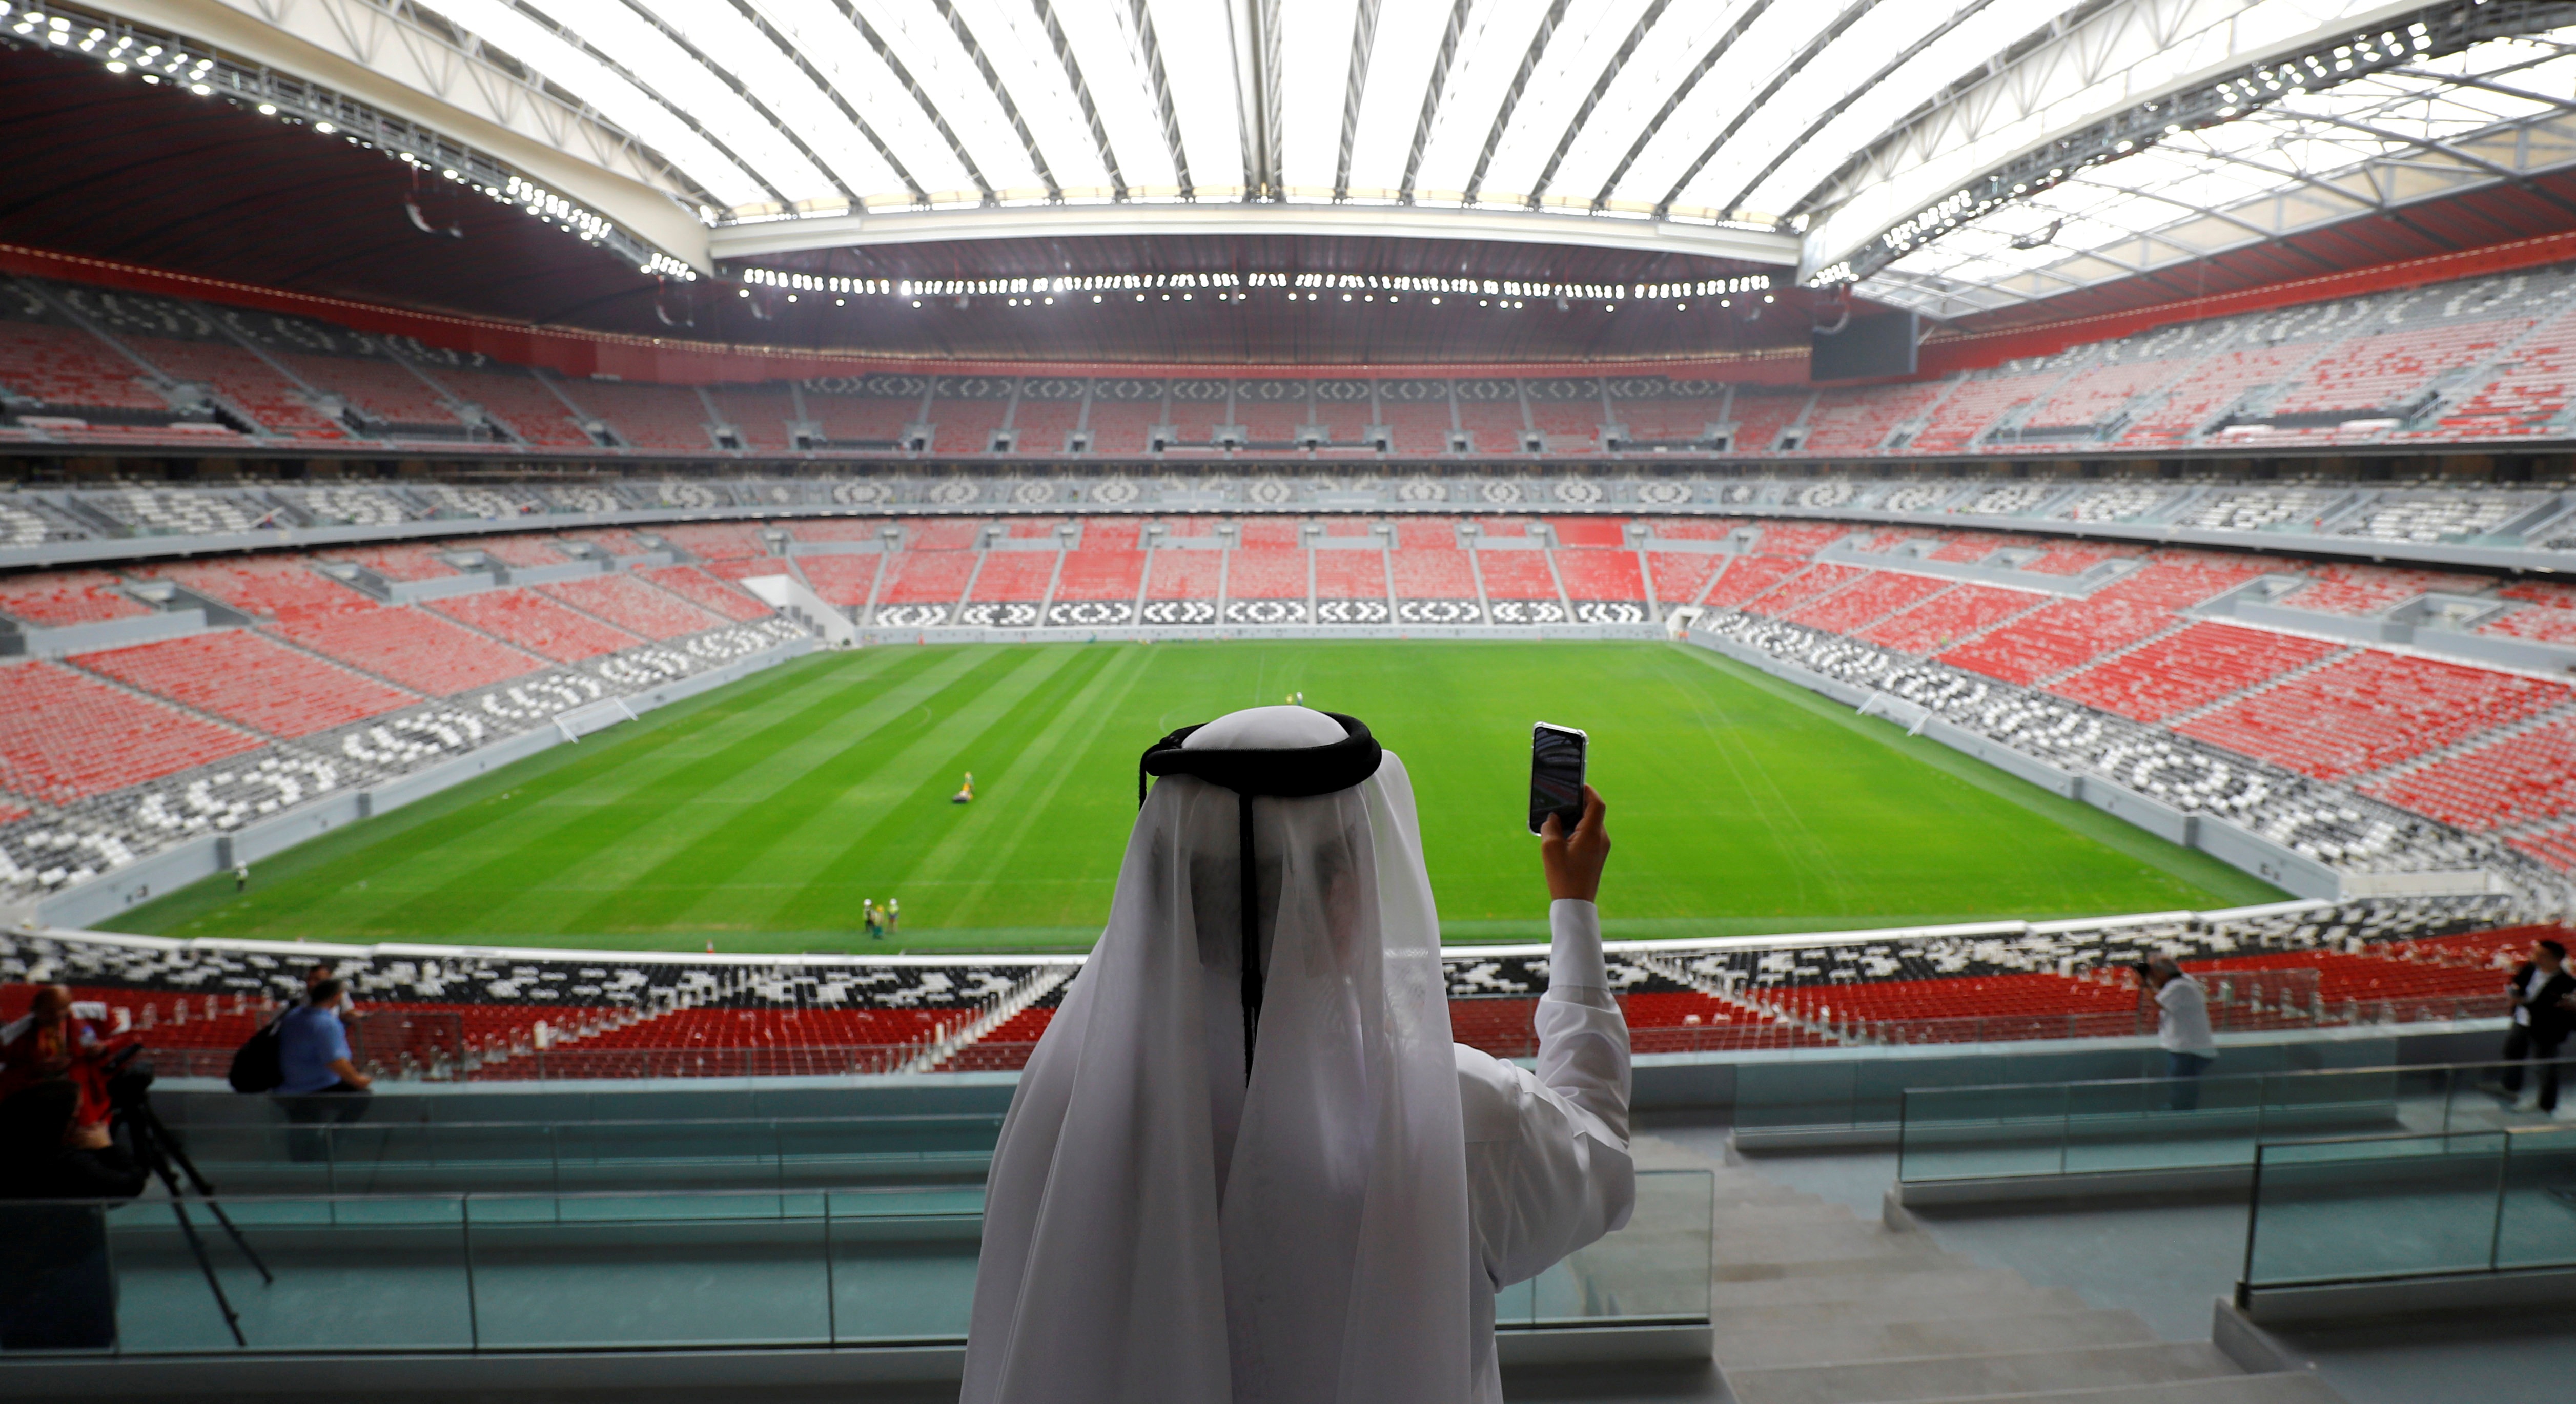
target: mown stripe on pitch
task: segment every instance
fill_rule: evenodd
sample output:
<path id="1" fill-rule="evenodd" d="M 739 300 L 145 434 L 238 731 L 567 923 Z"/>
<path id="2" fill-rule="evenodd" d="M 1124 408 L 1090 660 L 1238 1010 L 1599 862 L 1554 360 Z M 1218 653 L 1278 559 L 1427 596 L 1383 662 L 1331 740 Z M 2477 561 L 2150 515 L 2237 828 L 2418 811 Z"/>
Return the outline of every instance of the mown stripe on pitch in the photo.
<path id="1" fill-rule="evenodd" d="M 650 763 L 640 782 L 614 785 L 615 799 L 599 805 L 559 803 L 541 807 L 544 821 L 531 831 L 512 833 L 499 825 L 458 848 L 465 867 L 376 920 L 398 931 L 544 931 L 545 925 L 493 925 L 502 911 L 540 893 L 591 877 L 609 850 L 631 845 L 649 858 L 653 845 L 638 838 L 648 828 L 689 807 L 689 800 L 710 785 L 827 726 L 842 722 L 879 679 L 865 676 L 857 681 L 790 696 L 804 705 L 786 714 L 753 706 L 736 710 L 731 726 L 694 731 L 680 765 Z M 879 706 L 890 718 L 912 710 L 919 698 L 893 696 L 933 690 L 976 664 L 970 656 L 925 659 Z"/>
<path id="2" fill-rule="evenodd" d="M 592 929 L 677 927 L 762 928 L 763 914 L 803 884 L 820 845 L 798 835 L 837 836 L 881 794 L 885 802 L 926 783 L 945 794 L 945 778 L 925 771 L 916 749 L 899 744 L 911 729 L 903 727 L 821 764 L 759 806 L 743 811 L 667 861 L 658 909 L 610 895 L 582 915 Z M 1006 648 L 992 655 L 1010 671 L 997 677 L 979 673 L 971 691 L 963 683 L 933 700 L 914 746 L 974 725 L 980 717 L 997 716 L 1026 695 L 1049 695 L 1068 666 L 1080 675 L 1101 667 L 1100 661 L 1059 649 Z M 855 925 L 854 914 L 846 914 L 842 925 Z"/>
<path id="3" fill-rule="evenodd" d="M 562 760 L 560 751 L 544 753 L 552 763 L 514 782 L 508 767 L 452 798 L 434 797 L 370 823 L 376 839 L 298 873 L 290 885 L 264 889 L 190 923 L 190 934 L 252 932 L 337 935 L 381 932 L 387 909 L 428 889 L 443 873 L 475 861 L 508 831 L 539 823 L 536 835 L 589 820 L 591 809 L 551 810 L 548 802 L 589 790 L 639 784 L 685 762 L 710 733 L 721 733 L 785 697 L 850 686 L 891 670 L 885 663 L 865 667 L 856 680 L 835 669 L 819 670 L 794 663 L 720 693 L 718 699 L 663 720 L 650 714 L 632 732 L 614 731 L 585 744 L 592 751 Z M 439 934 L 444 928 L 394 927 L 391 934 Z M 497 808 L 502 791 L 512 796 L 509 809 Z"/>
<path id="4" fill-rule="evenodd" d="M 1060 882 L 1066 875 L 1061 854 L 1036 873 L 1022 868 L 1022 848 L 1040 819 L 1065 817 L 1054 808 L 1060 789 L 1078 774 L 1095 779 L 1098 771 L 1079 763 L 1080 756 L 1110 741 L 1101 719 L 1120 714 L 1129 695 L 1147 673 L 1145 648 L 1119 649 L 1110 667 L 1097 670 L 1056 716 L 1013 761 L 985 801 L 980 800 L 899 882 L 952 884 L 952 874 L 970 865 L 974 874 L 964 887 L 936 904 L 935 917 L 942 926 L 968 925 L 974 908 L 998 887 L 1016 887 L 1023 876 Z M 1108 830 L 1097 837 L 1113 871 L 1100 875 L 1105 882 L 1113 873 L 1122 834 Z M 1131 743 L 1122 735 L 1116 742 L 1122 749 Z M 1073 755 L 1060 757 L 1071 741 Z"/>
<path id="5" fill-rule="evenodd" d="M 919 738 L 902 746 L 903 728 L 895 728 L 876 745 L 851 748 L 784 794 L 741 814 L 721 828 L 711 846 L 673 853 L 657 874 L 638 874 L 571 920 L 576 929 L 599 931 L 684 925 L 779 928 L 763 915 L 804 878 L 817 844 L 796 842 L 797 834 L 845 835 L 853 823 L 866 822 L 925 784 L 944 795 L 953 784 L 928 763 L 931 754 L 961 732 L 981 732 L 1033 693 L 1043 693 L 1068 663 L 1087 671 L 1098 662 L 1080 663 L 1074 650 L 1007 646 L 992 651 L 988 663 L 930 701 Z M 770 865 L 772 854 L 791 871 L 780 881 L 748 884 L 739 880 L 746 868 Z M 853 911 L 826 925 L 856 925 Z"/>
<path id="6" fill-rule="evenodd" d="M 774 910 L 769 926 L 793 929 L 857 925 L 856 899 L 876 895 L 870 888 L 883 886 L 899 897 L 902 878 L 958 817 L 948 802 L 953 783 L 948 777 L 970 769 L 978 772 L 978 806 L 1004 802 L 1024 781 L 1016 760 L 1049 721 L 1063 718 L 1065 697 L 1104 666 L 1117 651 L 1078 647 L 1062 651 L 1091 660 L 1090 666 L 1067 678 L 1064 686 L 1018 696 L 1008 710 L 972 726 L 954 725 L 928 736 L 905 761 L 926 780 L 904 794 L 898 779 L 870 795 L 857 828 L 838 830 L 839 841 L 828 856 L 801 869 L 808 875 L 794 894 Z M 915 904 L 914 921 L 938 920 Z"/>

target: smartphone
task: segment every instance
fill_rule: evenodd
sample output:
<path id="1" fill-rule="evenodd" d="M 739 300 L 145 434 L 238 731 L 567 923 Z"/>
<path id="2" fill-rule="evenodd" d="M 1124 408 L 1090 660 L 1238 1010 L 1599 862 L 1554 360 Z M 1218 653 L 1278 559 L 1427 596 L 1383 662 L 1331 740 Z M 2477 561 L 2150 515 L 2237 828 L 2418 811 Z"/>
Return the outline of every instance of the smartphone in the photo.
<path id="1" fill-rule="evenodd" d="M 1528 823 L 1533 835 L 1541 832 L 1546 818 L 1552 813 L 1563 815 L 1563 829 L 1569 834 L 1582 815 L 1588 736 L 1583 730 L 1541 722 L 1533 726 L 1530 796 Z"/>

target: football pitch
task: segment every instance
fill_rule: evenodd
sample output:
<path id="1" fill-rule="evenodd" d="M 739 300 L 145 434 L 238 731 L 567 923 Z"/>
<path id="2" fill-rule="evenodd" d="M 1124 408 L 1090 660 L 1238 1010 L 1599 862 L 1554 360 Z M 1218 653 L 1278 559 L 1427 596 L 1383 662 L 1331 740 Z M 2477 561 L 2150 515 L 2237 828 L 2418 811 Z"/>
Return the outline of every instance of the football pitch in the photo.
<path id="1" fill-rule="evenodd" d="M 1695 648 L 1667 643 L 1211 643 L 900 646 L 810 656 L 568 745 L 258 863 L 246 894 L 226 874 L 124 913 L 117 929 L 180 936 L 777 952 L 1082 950 L 1104 920 L 1134 810 L 1137 755 L 1170 729 L 1301 692 L 1310 705 L 1361 716 L 1412 773 L 1446 940 L 1544 940 L 1545 895 L 1524 816 L 1530 723 L 1541 719 L 1586 728 L 1616 847 L 1601 903 L 1612 936 L 1689 937 L 2234 906 L 2282 896 L 2261 881 L 1897 729 Z M 902 924 L 892 939 L 869 941 L 858 918 L 862 898 L 901 900 Z M 975 802 L 949 802 L 971 770 Z"/>

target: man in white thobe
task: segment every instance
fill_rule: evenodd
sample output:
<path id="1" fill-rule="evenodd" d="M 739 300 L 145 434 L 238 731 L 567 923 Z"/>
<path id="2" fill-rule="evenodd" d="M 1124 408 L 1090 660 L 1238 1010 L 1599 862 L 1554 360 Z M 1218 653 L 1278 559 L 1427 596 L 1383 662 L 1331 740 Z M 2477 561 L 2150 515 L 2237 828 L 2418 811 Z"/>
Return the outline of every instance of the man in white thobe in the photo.
<path id="1" fill-rule="evenodd" d="M 1163 778 L 1141 808 L 1103 937 L 1025 1070 L 994 1157 L 965 1374 L 964 1404 L 1500 1404 L 1493 1331 L 1495 1294 L 1624 1224 L 1635 1197 L 1627 1127 L 1629 1067 L 1626 1025 L 1607 987 L 1594 898 L 1609 845 L 1596 793 L 1570 835 L 1552 817 L 1541 842 L 1553 937 L 1536 1072 L 1451 1043 L 1434 911 L 1407 774 L 1356 721 L 1296 706 L 1242 711 L 1165 739 L 1144 764 Z"/>

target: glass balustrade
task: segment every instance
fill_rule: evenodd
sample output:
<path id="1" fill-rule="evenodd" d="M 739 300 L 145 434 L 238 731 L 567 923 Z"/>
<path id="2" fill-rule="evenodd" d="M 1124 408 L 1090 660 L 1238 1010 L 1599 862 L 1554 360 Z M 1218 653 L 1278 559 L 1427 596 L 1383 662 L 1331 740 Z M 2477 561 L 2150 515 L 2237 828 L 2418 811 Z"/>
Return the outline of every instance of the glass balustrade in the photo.
<path id="1" fill-rule="evenodd" d="M 2256 1156 L 2242 1292 L 2464 1275 L 2576 1268 L 2576 1128 L 2545 1124 L 2318 1140 L 2261 1146 Z"/>
<path id="2" fill-rule="evenodd" d="M 2544 1114 L 2517 1111 L 2494 1091 L 2511 1064 L 2475 1063 L 2402 1067 L 2387 1066 L 2207 1075 L 2190 1079 L 2138 1078 L 1910 1088 L 1901 1097 L 1898 1179 L 1907 1184 L 2005 1178 L 2250 1167 L 2266 1141 L 2399 1134 L 2440 1136 L 2547 1124 Z"/>
<path id="3" fill-rule="evenodd" d="M 955 1345 L 965 1337 L 980 1239 L 981 1186 L 929 1185 L 813 1189 L 220 1196 L 241 1244 L 215 1223 L 204 1200 L 185 1205 L 214 1281 L 201 1268 L 170 1200 L 0 1203 L 0 1348 L 154 1355 L 211 1352 L 387 1352 Z M 1699 1324 L 1708 1321 L 1713 1176 L 1689 1170 L 1641 1172 L 1631 1223 L 1501 1297 L 1497 1323 L 1506 1331 L 1568 1326 Z M 242 1343 L 236 1344 L 222 1306 L 237 1312 Z"/>

